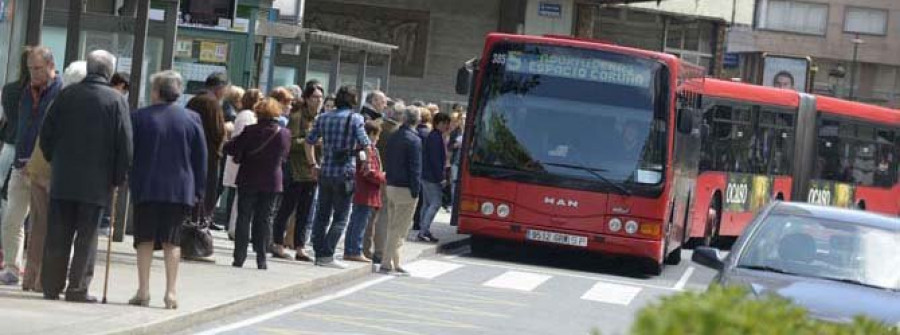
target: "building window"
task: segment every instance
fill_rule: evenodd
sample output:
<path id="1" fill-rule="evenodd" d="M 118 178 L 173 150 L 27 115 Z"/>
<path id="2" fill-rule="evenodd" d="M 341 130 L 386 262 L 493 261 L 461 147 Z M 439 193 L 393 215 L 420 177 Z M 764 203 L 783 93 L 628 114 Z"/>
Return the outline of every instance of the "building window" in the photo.
<path id="1" fill-rule="evenodd" d="M 762 7 L 760 12 L 763 16 L 760 21 L 761 28 L 774 30 L 819 35 L 826 35 L 828 11 L 828 5 L 824 4 L 794 1 L 770 0 L 770 1 L 760 1 Z"/>
<path id="2" fill-rule="evenodd" d="M 848 7 L 845 14 L 844 29 L 845 32 L 877 35 L 885 35 L 887 28 L 887 18 L 888 14 L 886 10 L 854 7 Z"/>

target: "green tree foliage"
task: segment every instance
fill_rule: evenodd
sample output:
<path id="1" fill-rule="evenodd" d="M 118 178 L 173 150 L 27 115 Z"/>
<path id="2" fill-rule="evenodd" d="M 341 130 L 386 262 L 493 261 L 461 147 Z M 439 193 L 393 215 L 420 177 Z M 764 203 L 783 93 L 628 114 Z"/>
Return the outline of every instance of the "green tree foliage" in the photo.
<path id="1" fill-rule="evenodd" d="M 724 288 L 716 286 L 705 292 L 687 292 L 664 298 L 658 303 L 649 306 L 640 311 L 631 332 L 635 335 L 655 335 L 659 334 L 674 335 L 739 334 L 780 335 L 862 335 L 881 334 L 900 335 L 900 329 L 861 317 L 855 319 L 852 323 L 840 324 L 825 322 L 810 318 L 806 310 L 778 297 L 754 298 L 745 289 L 733 287 Z"/>

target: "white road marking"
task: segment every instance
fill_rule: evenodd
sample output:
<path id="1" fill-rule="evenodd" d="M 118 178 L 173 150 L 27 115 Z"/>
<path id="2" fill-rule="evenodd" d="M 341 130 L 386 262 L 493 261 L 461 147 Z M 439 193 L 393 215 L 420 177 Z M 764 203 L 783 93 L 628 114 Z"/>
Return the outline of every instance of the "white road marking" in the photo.
<path id="1" fill-rule="evenodd" d="M 195 334 L 196 335 L 214 335 L 246 327 L 287 314 L 347 296 L 362 290 L 378 284 L 395 278 L 391 276 L 383 276 L 376 279 L 365 282 L 353 287 L 348 288 L 341 291 L 292 305 L 264 314 L 248 319 Z"/>
<path id="2" fill-rule="evenodd" d="M 412 277 L 428 279 L 433 279 L 439 276 L 462 267 L 462 265 L 452 263 L 428 260 L 419 260 L 404 266 L 405 270 L 409 271 Z"/>
<path id="3" fill-rule="evenodd" d="M 684 273 L 677 283 L 675 284 L 674 289 L 679 291 L 684 289 L 685 286 L 688 282 L 695 269 L 693 266 L 690 266 Z"/>
<path id="4" fill-rule="evenodd" d="M 608 277 L 595 276 L 579 274 L 568 271 L 543 269 L 537 267 L 521 265 L 517 266 L 512 266 L 459 259 L 457 259 L 452 262 L 467 265 L 480 266 L 497 268 L 516 271 L 517 270 L 522 271 L 522 270 L 534 273 L 544 274 L 552 276 L 561 276 L 575 278 L 588 279 L 594 281 L 599 281 L 622 284 L 669 291 L 678 291 L 671 287 L 636 282 L 616 279 Z"/>
<path id="5" fill-rule="evenodd" d="M 533 290 L 544 282 L 551 278 L 551 276 L 532 273 L 513 271 L 508 271 L 482 284 L 485 286 L 497 288 L 510 289 L 522 291 L 531 291 Z"/>
<path id="6" fill-rule="evenodd" d="M 604 303 L 624 305 L 629 305 L 635 297 L 639 294 L 642 289 L 640 287 L 600 282 L 596 284 L 588 291 L 581 296 L 581 299 L 595 301 Z"/>

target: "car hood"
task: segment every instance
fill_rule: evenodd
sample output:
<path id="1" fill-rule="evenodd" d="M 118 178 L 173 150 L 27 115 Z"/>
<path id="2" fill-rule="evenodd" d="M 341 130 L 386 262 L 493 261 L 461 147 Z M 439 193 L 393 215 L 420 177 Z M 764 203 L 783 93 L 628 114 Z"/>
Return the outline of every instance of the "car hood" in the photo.
<path id="1" fill-rule="evenodd" d="M 813 278 L 794 276 L 762 271 L 736 269 L 724 278 L 724 284 L 747 286 L 754 295 L 761 296 L 772 294 L 787 298 L 796 304 L 809 310 L 811 316 L 823 320 L 835 322 L 850 322 L 855 316 L 863 315 L 875 320 L 881 321 L 891 326 L 900 326 L 900 292 L 891 291 L 851 284 Z"/>

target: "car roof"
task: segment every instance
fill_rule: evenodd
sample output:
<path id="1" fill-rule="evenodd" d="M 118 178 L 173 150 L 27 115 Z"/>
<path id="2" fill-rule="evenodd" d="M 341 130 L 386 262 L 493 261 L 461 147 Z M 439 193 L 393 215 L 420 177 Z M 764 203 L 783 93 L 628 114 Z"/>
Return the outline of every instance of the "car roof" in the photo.
<path id="1" fill-rule="evenodd" d="M 896 231 L 900 231 L 900 218 L 887 216 L 867 211 L 824 206 L 814 205 L 806 203 L 790 202 L 777 202 L 771 210 L 769 214 L 794 215 L 833 220 L 882 229 Z"/>

